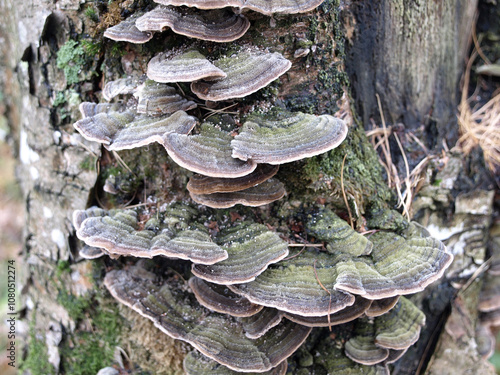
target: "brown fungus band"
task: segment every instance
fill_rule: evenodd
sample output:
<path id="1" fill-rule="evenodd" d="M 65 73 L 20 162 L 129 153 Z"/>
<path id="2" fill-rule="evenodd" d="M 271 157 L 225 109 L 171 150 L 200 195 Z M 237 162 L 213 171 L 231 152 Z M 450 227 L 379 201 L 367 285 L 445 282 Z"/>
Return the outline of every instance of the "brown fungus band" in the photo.
<path id="1" fill-rule="evenodd" d="M 140 14 L 134 14 L 128 18 L 117 25 L 107 29 L 104 33 L 105 37 L 115 41 L 123 41 L 132 43 L 137 44 L 142 44 L 147 42 L 153 38 L 153 33 L 149 31 L 141 31 L 135 26 L 136 21 L 140 16 Z"/>
<path id="2" fill-rule="evenodd" d="M 155 0 L 155 2 L 166 5 L 169 5 L 195 7 L 201 9 L 213 9 L 229 7 L 233 7 L 245 9 L 250 9 L 257 12 L 269 15 L 276 13 L 289 13 L 287 14 L 303 13 L 307 12 L 319 6 L 324 0 Z"/>
<path id="3" fill-rule="evenodd" d="M 166 28 L 170 28 L 175 33 L 189 37 L 204 40 L 216 42 L 231 42 L 243 36 L 250 26 L 249 20 L 243 15 L 239 15 L 227 9 L 203 11 L 170 7 L 165 7 L 161 5 L 140 17 L 136 22 L 137 28 L 142 31 L 162 31 Z"/>

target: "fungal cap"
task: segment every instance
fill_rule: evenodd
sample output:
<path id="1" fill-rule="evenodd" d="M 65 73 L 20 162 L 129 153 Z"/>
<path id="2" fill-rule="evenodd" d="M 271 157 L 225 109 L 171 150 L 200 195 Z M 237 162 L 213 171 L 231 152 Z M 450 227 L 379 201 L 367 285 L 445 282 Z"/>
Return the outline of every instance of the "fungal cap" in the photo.
<path id="1" fill-rule="evenodd" d="M 267 53 L 259 51 L 243 51 L 235 55 L 217 60 L 213 63 L 226 74 L 226 77 L 212 82 L 193 82 L 190 89 L 201 99 L 213 101 L 219 101 L 247 96 L 266 86 L 290 69 L 292 63 L 286 59 L 279 53 Z"/>
<path id="2" fill-rule="evenodd" d="M 177 34 L 183 35 L 188 37 L 215 42 L 230 42 L 239 38 L 245 34 L 251 24 L 245 16 L 236 14 L 228 9 L 220 10 L 199 11 L 191 9 L 185 9 L 160 6 L 145 14 L 136 21 L 137 28 L 142 31 L 162 31 L 167 27 Z"/>
<path id="3" fill-rule="evenodd" d="M 288 319 L 296 323 L 310 327 L 327 327 L 346 323 L 352 321 L 364 314 L 373 302 L 358 296 L 352 306 L 348 306 L 337 312 L 329 315 L 317 317 L 307 317 L 295 314 L 284 313 L 284 316 Z"/>
<path id="4" fill-rule="evenodd" d="M 139 264 L 124 270 L 114 270 L 107 273 L 104 283 L 114 298 L 128 306 L 154 322 L 157 327 L 170 336 L 187 342 L 208 357 L 235 371 L 250 372 L 265 372 L 277 366 L 293 353 L 306 339 L 311 329 L 285 320 L 255 341 L 246 337 L 241 325 L 236 319 L 226 315 L 210 312 L 197 304 L 195 300 L 184 292 L 176 285 L 178 278 L 161 278 L 159 281 L 155 275 L 145 270 Z M 189 322 L 185 321 L 185 316 L 189 316 Z"/>
<path id="5" fill-rule="evenodd" d="M 193 194 L 201 194 L 224 193 L 239 191 L 252 187 L 265 181 L 272 177 L 277 173 L 279 166 L 274 166 L 266 164 L 259 164 L 253 172 L 247 175 L 237 178 L 217 178 L 196 174 L 191 177 L 187 185 L 188 191 Z"/>
<path id="6" fill-rule="evenodd" d="M 83 220 L 84 214 L 80 212 L 74 214 L 74 222 L 77 229 L 76 236 L 90 246 L 102 248 L 109 253 L 124 256 L 132 256 L 144 258 L 150 258 L 160 255 L 182 259 L 186 259 L 204 264 L 211 264 L 227 258 L 227 252 L 211 241 L 209 235 L 198 230 L 185 230 L 173 235 L 162 230 L 156 225 L 148 224 L 143 230 L 139 230 L 137 215 L 133 210 L 116 210 L 108 212 L 101 212 L 92 208 L 87 217 Z"/>
<path id="7" fill-rule="evenodd" d="M 120 112 L 123 108 L 122 104 L 118 103 L 98 103 L 98 104 L 90 102 L 82 102 L 79 106 L 80 113 L 82 114 L 82 118 L 86 118 L 91 117 L 100 113 L 115 112 Z"/>
<path id="8" fill-rule="evenodd" d="M 342 277 L 338 279 L 335 285 L 335 289 L 360 295 L 369 299 L 380 299 L 419 292 L 442 276 L 445 270 L 451 263 L 453 256 L 447 252 L 445 247 L 441 242 L 430 237 L 411 237 L 407 239 L 396 234 L 388 232 L 376 232 L 369 238 L 373 243 L 373 249 L 370 255 L 354 258 L 345 258 L 337 263 L 337 267 L 342 273 Z"/>
<path id="9" fill-rule="evenodd" d="M 213 311 L 226 314 L 237 317 L 248 317 L 256 314 L 263 309 L 263 306 L 252 304 L 245 298 L 235 294 L 226 287 L 208 282 L 197 277 L 194 276 L 189 279 L 189 285 L 199 303 L 205 307 Z"/>
<path id="10" fill-rule="evenodd" d="M 178 111 L 170 115 L 165 115 L 157 117 L 153 117 L 141 115 L 136 115 L 130 111 L 118 112 L 100 113 L 94 116 L 77 121 L 74 126 L 84 138 L 104 144 L 110 150 L 119 150 L 137 148 L 155 142 L 164 145 L 168 134 L 175 132 L 175 133 L 188 134 L 196 124 L 196 119 L 188 115 L 183 111 Z"/>
<path id="11" fill-rule="evenodd" d="M 230 143 L 232 138 L 229 133 L 223 131 L 210 124 L 206 123 L 201 125 L 200 134 L 191 136 L 180 134 L 171 134 L 167 135 L 167 141 L 165 147 L 170 156 L 176 163 L 185 168 L 194 172 L 213 177 L 225 177 L 234 178 L 243 176 L 249 174 L 255 170 L 256 164 L 251 161 L 245 162 L 231 157 L 231 150 Z"/>
<path id="12" fill-rule="evenodd" d="M 222 365 L 202 354 L 196 350 L 193 350 L 186 355 L 183 362 L 183 368 L 187 375 L 237 375 L 242 373 L 240 372 L 232 370 Z M 286 360 L 269 370 L 264 372 L 247 372 L 246 375 L 285 375 L 288 367 Z"/>
<path id="13" fill-rule="evenodd" d="M 277 13 L 289 14 L 304 13 L 314 9 L 320 5 L 325 0 L 297 0 L 293 1 L 281 0 L 230 0 L 226 1 L 218 0 L 155 0 L 155 2 L 166 5 L 180 6 L 185 5 L 189 7 L 195 7 L 201 9 L 212 9 L 228 7 L 233 7 L 252 10 L 263 14 L 270 15 Z"/>
<path id="14" fill-rule="evenodd" d="M 150 115 L 170 114 L 179 111 L 187 111 L 196 108 L 197 104 L 184 98 L 177 94 L 175 89 L 170 86 L 150 80 L 146 80 L 143 84 L 138 87 L 134 96 L 138 98 L 137 111 L 139 113 L 144 113 Z"/>
<path id="15" fill-rule="evenodd" d="M 324 316 L 335 313 L 355 303 L 355 297 L 342 291 L 334 290 L 336 275 L 332 270 L 336 259 L 324 253 L 316 253 L 305 251 L 299 255 L 271 266 L 251 282 L 243 284 L 231 285 L 230 288 L 235 292 L 244 296 L 253 303 L 275 308 L 290 313 L 308 317 Z M 323 289 L 318 280 L 328 291 Z"/>
<path id="16" fill-rule="evenodd" d="M 152 39 L 154 33 L 147 31 L 141 31 L 136 27 L 135 23 L 140 14 L 134 14 L 118 24 L 114 26 L 109 28 L 104 32 L 104 36 L 115 41 L 124 41 L 136 44 L 141 44 L 146 42 Z"/>
<path id="17" fill-rule="evenodd" d="M 262 336 L 272 328 L 279 324 L 281 321 L 284 314 L 280 311 L 275 309 L 269 308 L 264 308 L 256 314 L 249 317 L 238 319 L 241 323 L 247 337 L 252 339 L 256 339 Z"/>
<path id="18" fill-rule="evenodd" d="M 266 226 L 259 224 L 242 223 L 221 233 L 217 240 L 218 244 L 227 251 L 228 255 L 227 259 L 216 264 L 208 266 L 195 264 L 192 268 L 193 274 L 205 280 L 218 284 L 229 285 L 248 282 L 255 279 L 259 275 L 271 264 L 279 261 L 288 255 L 288 244 L 279 237 L 276 233 L 269 230 Z"/>
<path id="19" fill-rule="evenodd" d="M 190 193 L 191 198 L 196 202 L 213 208 L 227 208 L 232 207 L 238 204 L 255 207 L 265 205 L 282 198 L 286 192 L 283 185 L 280 181 L 271 178 L 262 183 L 244 190 L 228 193 L 194 194 Z"/>
<path id="20" fill-rule="evenodd" d="M 226 77 L 226 73 L 211 63 L 199 52 L 195 50 L 178 51 L 162 53 L 158 54 L 152 58 L 148 64 L 147 71 L 147 77 L 157 82 L 167 83 L 176 82 L 190 82 L 202 79 L 207 79 L 209 80 L 224 77 Z"/>
<path id="21" fill-rule="evenodd" d="M 375 344 L 375 326 L 367 321 L 359 319 L 356 323 L 354 336 L 349 339 L 345 344 L 345 353 L 349 358 L 358 363 L 366 365 L 374 365 L 380 363 L 389 357 L 389 350 L 385 348 L 380 347 Z"/>
<path id="22" fill-rule="evenodd" d="M 409 300 L 404 297 L 401 297 L 395 307 L 385 314 L 375 318 L 375 333 L 376 331 L 375 341 L 376 345 L 389 349 L 400 350 L 404 350 L 417 341 L 420 335 L 421 328 L 425 323 L 425 315 Z"/>
<path id="23" fill-rule="evenodd" d="M 107 254 L 102 250 L 102 249 L 86 245 L 82 247 L 82 248 L 79 252 L 79 254 L 82 258 L 90 260 L 99 258 Z"/>
<path id="24" fill-rule="evenodd" d="M 125 78 L 122 78 L 115 80 L 107 82 L 104 87 L 102 91 L 103 98 L 108 101 L 112 100 L 115 96 L 121 95 L 132 94 L 136 89 L 142 82 L 143 80 L 142 78 L 138 79 L 134 77 L 129 77 Z"/>
<path id="25" fill-rule="evenodd" d="M 398 294 L 397 296 L 375 300 L 373 300 L 369 309 L 364 313 L 370 317 L 375 317 L 380 316 L 386 313 L 392 309 L 396 305 L 398 301 L 400 296 Z"/>
<path id="26" fill-rule="evenodd" d="M 373 245 L 366 237 L 356 232 L 343 220 L 330 210 L 325 209 L 313 215 L 307 224 L 307 228 L 308 232 L 319 240 L 328 242 L 327 249 L 330 253 L 343 252 L 355 256 L 367 255 L 371 253 Z"/>
<path id="27" fill-rule="evenodd" d="M 232 156 L 244 160 L 252 160 L 258 163 L 281 164 L 317 155 L 335 148 L 345 139 L 348 129 L 344 121 L 329 115 L 314 116 L 299 112 L 293 113 L 276 110 L 267 114 L 253 115 L 245 122 L 240 132 L 231 143 L 233 150 Z"/>

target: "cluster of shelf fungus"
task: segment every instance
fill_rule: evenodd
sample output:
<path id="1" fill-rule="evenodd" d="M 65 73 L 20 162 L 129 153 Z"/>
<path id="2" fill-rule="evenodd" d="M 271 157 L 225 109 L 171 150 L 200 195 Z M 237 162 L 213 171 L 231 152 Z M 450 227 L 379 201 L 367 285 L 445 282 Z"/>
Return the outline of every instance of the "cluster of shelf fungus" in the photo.
<path id="1" fill-rule="evenodd" d="M 220 231 L 211 232 L 192 204 L 175 202 L 144 223 L 136 210 L 91 208 L 74 212 L 73 219 L 78 238 L 86 243 L 80 254 L 89 259 L 104 255 L 191 261 L 191 278 L 186 282 L 174 272 L 158 270 L 151 261 L 139 260 L 134 266 L 108 271 L 104 284 L 116 299 L 149 319 L 166 334 L 189 343 L 196 349 L 185 357 L 184 367 L 187 374 L 215 374 L 250 373 L 283 374 L 287 372 L 287 360 L 304 342 L 314 327 L 336 327 L 349 323 L 354 328 L 342 349 L 330 348 L 331 366 L 377 374 L 388 373 L 387 364 L 396 361 L 418 338 L 426 317 L 405 295 L 420 291 L 443 275 L 453 258 L 443 245 L 415 223 L 408 223 L 394 211 L 387 211 L 380 215 L 385 220 L 369 222 L 368 227 L 378 230 L 368 238 L 358 233 L 327 208 L 316 208 L 307 215 L 306 232 L 325 249 L 290 250 L 289 242 L 265 225 L 248 221 L 220 224 Z M 102 93 L 106 103 L 83 103 L 80 107 L 82 118 L 73 125 L 87 139 L 101 143 L 109 150 L 131 149 L 155 142 L 161 144 L 174 162 L 195 173 L 187 185 L 192 201 L 214 208 L 227 208 L 239 204 L 254 206 L 269 204 L 285 195 L 284 185 L 275 178 L 279 165 L 324 153 L 338 146 L 346 137 L 348 128 L 344 121 L 329 115 L 315 116 L 276 108 L 249 114 L 240 128 L 204 122 L 187 113 L 197 107 L 196 99 L 190 101 L 169 84 L 191 81 L 191 92 L 201 100 L 223 101 L 244 97 L 261 89 L 285 73 L 292 64 L 280 54 L 246 47 L 232 55 L 212 61 L 193 47 L 158 54 L 149 62 L 146 77 L 124 78 L 106 83 Z M 251 24 L 242 12 L 247 9 L 265 14 L 308 12 L 323 1 L 193 0 L 155 0 L 161 4 L 148 13 L 134 15 L 104 32 L 107 38 L 135 43 L 144 43 L 166 28 L 185 36 L 216 42 L 230 42 L 242 36 Z"/>

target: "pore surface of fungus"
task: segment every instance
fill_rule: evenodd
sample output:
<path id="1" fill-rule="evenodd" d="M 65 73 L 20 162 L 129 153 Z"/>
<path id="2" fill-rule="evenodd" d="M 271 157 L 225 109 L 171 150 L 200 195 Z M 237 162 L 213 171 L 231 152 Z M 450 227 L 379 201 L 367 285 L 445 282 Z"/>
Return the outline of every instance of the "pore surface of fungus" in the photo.
<path id="1" fill-rule="evenodd" d="M 231 42 L 243 36 L 250 26 L 250 22 L 244 15 L 236 14 L 228 9 L 201 11 L 197 10 L 160 6 L 145 14 L 136 21 L 137 28 L 142 31 L 163 31 L 164 28 L 169 27 L 175 33 L 189 37 L 204 40 L 216 42 Z"/>
<path id="2" fill-rule="evenodd" d="M 146 42 L 152 39 L 153 33 L 149 31 L 141 31 L 135 26 L 136 21 L 141 14 L 137 13 L 129 17 L 125 20 L 114 26 L 109 28 L 104 32 L 104 36 L 115 41 L 124 41 L 136 44 L 141 44 Z"/>
<path id="3" fill-rule="evenodd" d="M 314 317 L 307 317 L 295 314 L 283 313 L 286 318 L 299 324 L 311 327 L 327 327 L 347 323 L 363 315 L 371 305 L 372 301 L 363 298 L 358 296 L 352 306 L 349 306 L 335 313 L 326 316 Z"/>
<path id="4" fill-rule="evenodd" d="M 238 204 L 255 207 L 265 205 L 282 198 L 286 192 L 283 184 L 279 181 L 275 179 L 269 179 L 262 183 L 244 190 L 226 193 L 198 194 L 189 193 L 191 197 L 195 202 L 214 208 L 227 208 L 232 207 Z"/>
<path id="5" fill-rule="evenodd" d="M 167 142 L 165 146 L 170 156 L 176 163 L 185 168 L 194 172 L 213 177 L 240 177 L 249 174 L 256 168 L 256 164 L 252 161 L 246 162 L 231 157 L 231 150 L 230 143 L 232 138 L 230 134 L 217 128 L 211 124 L 205 123 L 201 125 L 200 134 L 188 136 L 181 134 L 171 134 L 167 136 Z"/>
<path id="6" fill-rule="evenodd" d="M 191 177 L 187 185 L 188 191 L 193 194 L 202 194 L 223 193 L 239 191 L 252 187 L 265 181 L 272 177 L 277 173 L 279 166 L 275 166 L 266 164 L 259 164 L 253 172 L 239 178 L 217 178 L 196 174 Z"/>
<path id="7" fill-rule="evenodd" d="M 214 61 L 214 64 L 226 74 L 226 77 L 210 82 L 193 82 L 191 86 L 192 92 L 202 99 L 213 101 L 219 101 L 247 96 L 266 86 L 290 69 L 292 63 L 286 59 L 279 53 L 267 53 L 259 51 L 244 51 L 232 56 Z"/>
<path id="8" fill-rule="evenodd" d="M 386 313 L 392 309 L 396 304 L 398 302 L 400 295 L 392 297 L 377 300 L 373 300 L 369 308 L 365 313 L 366 315 L 370 317 L 374 317 L 382 315 Z"/>
<path id="9" fill-rule="evenodd" d="M 157 82 L 167 83 L 184 82 L 190 82 L 202 79 L 213 79 L 227 77 L 225 73 L 210 62 L 199 52 L 195 50 L 181 51 L 171 51 L 158 54 L 149 61 L 147 69 L 147 77 Z"/>
<path id="10" fill-rule="evenodd" d="M 162 278 L 158 283 L 156 275 L 145 270 L 139 264 L 126 270 L 115 270 L 107 273 L 104 283 L 112 295 L 118 300 L 153 321 L 158 328 L 172 337 L 188 342 L 205 355 L 235 371 L 252 372 L 263 372 L 277 366 L 297 349 L 308 336 L 311 329 L 288 321 L 284 321 L 256 340 L 252 340 L 246 337 L 241 325 L 236 319 L 226 315 L 210 312 L 198 304 L 192 295 L 188 295 L 176 285 L 177 278 Z"/>
<path id="11" fill-rule="evenodd" d="M 248 317 L 256 314 L 264 307 L 250 302 L 245 298 L 234 293 L 225 286 L 211 283 L 194 276 L 189 279 L 189 285 L 194 293 L 199 303 L 209 309 L 216 312 L 228 314 L 237 317 Z"/>
<path id="12" fill-rule="evenodd" d="M 166 5 L 195 7 L 201 9 L 212 9 L 229 7 L 233 7 L 245 9 L 250 9 L 263 14 L 270 15 L 274 13 L 280 13 L 291 14 L 308 12 L 321 4 L 325 0 L 226 0 L 155 0 L 155 2 Z"/>
<path id="13" fill-rule="evenodd" d="M 251 115 L 244 124 L 240 132 L 231 143 L 233 150 L 233 156 L 242 160 L 251 159 L 258 163 L 281 164 L 302 159 L 323 153 L 336 147 L 345 139 L 348 129 L 344 121 L 329 115 L 316 116 L 305 114 L 300 112 L 294 113 L 283 111 L 275 111 L 265 115 L 259 114 Z"/>
<path id="14" fill-rule="evenodd" d="M 185 134 L 189 133 L 196 124 L 196 119 L 188 115 L 183 111 L 178 111 L 170 115 L 166 115 L 155 117 L 143 115 L 137 115 L 130 111 L 118 112 L 100 113 L 94 116 L 77 121 L 74 126 L 84 138 L 104 144 L 107 149 L 112 150 L 120 150 L 140 147 L 155 142 L 165 145 L 166 137 L 171 133 L 178 133 Z"/>
<path id="15" fill-rule="evenodd" d="M 195 264 L 192 269 L 193 274 L 201 278 L 214 283 L 228 285 L 239 283 L 244 283 L 253 280 L 267 268 L 269 264 L 277 262 L 284 258 L 288 255 L 288 244 L 279 237 L 276 233 L 271 231 L 264 225 L 252 223 L 243 223 L 221 233 L 216 240 L 219 245 L 228 252 L 228 258 L 225 260 L 210 266 Z"/>

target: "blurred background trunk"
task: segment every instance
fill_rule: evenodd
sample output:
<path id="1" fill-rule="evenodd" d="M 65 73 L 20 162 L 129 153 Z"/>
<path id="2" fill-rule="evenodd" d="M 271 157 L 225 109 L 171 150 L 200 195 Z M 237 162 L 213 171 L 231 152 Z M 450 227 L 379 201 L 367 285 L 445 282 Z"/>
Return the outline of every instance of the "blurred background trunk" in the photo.
<path id="1" fill-rule="evenodd" d="M 285 16 L 266 17 L 251 13 L 252 26 L 261 32 L 259 42 L 265 46 L 276 40 L 283 44 L 281 51 L 305 50 L 306 60 L 298 57 L 277 95 L 291 109 L 318 113 L 334 113 L 344 87 L 350 85 L 354 110 L 359 120 L 353 127 L 362 139 L 357 147 L 372 147 L 364 135 L 365 129 L 371 138 L 387 136 L 392 167 L 386 157 L 385 180 L 376 182 L 396 188 L 398 176 L 407 193 L 419 193 L 408 211 L 431 230 L 432 234 L 449 245 L 456 258 L 448 277 L 458 281 L 454 288 L 446 281 L 416 297 L 427 316 L 427 324 L 419 342 L 394 366 L 393 373 L 402 374 L 426 373 L 433 374 L 493 373 L 475 350 L 474 341 L 480 278 L 465 290 L 457 289 L 474 274 L 488 255 L 489 231 L 496 217 L 493 208 L 496 185 L 478 150 L 466 157 L 455 146 L 459 136 L 457 109 L 460 99 L 460 82 L 470 50 L 471 33 L 476 15 L 477 1 L 358 0 L 354 1 L 328 1 L 310 15 L 297 17 L 299 23 L 287 24 Z M 95 374 L 99 368 L 129 361 L 145 369 L 155 368 L 163 359 L 156 351 L 162 350 L 146 339 L 135 347 L 125 337 L 145 323 L 129 312 L 121 313 L 102 287 L 96 290 L 105 265 L 103 261 L 83 261 L 78 255 L 79 244 L 71 223 L 72 210 L 88 207 L 103 190 L 95 163 L 110 157 L 99 145 L 86 141 L 73 131 L 71 124 L 79 118 L 78 103 L 95 99 L 105 77 L 107 81 L 146 65 L 142 55 L 152 55 L 147 46 L 130 47 L 120 43 L 119 51 L 113 50 L 114 43 L 102 40 L 102 26 L 115 23 L 132 10 L 145 5 L 143 1 L 124 1 L 83 3 L 78 0 L 30 0 L 26 1 L 0 0 L 0 8 L 4 21 L 0 26 L 3 117 L 7 120 L 9 133 L 6 138 L 19 162 L 17 174 L 22 190 L 25 221 L 19 283 L 22 321 L 18 321 L 18 348 L 28 343 L 17 355 L 24 358 L 24 369 L 34 374 L 66 373 L 77 374 Z M 62 52 L 69 54 L 74 71 L 56 66 Z M 311 198 L 319 184 L 312 184 L 304 192 Z M 300 199 L 301 192 L 288 191 L 288 199 Z M 69 50 L 67 40 L 79 40 L 80 44 Z M 172 373 L 178 371 L 179 359 L 170 364 Z M 148 189 L 155 191 L 153 178 Z M 366 164 L 375 162 L 367 156 Z M 418 166 L 418 173 L 409 175 Z"/>

